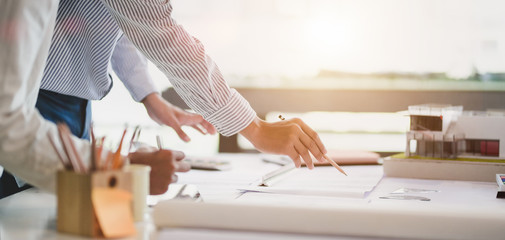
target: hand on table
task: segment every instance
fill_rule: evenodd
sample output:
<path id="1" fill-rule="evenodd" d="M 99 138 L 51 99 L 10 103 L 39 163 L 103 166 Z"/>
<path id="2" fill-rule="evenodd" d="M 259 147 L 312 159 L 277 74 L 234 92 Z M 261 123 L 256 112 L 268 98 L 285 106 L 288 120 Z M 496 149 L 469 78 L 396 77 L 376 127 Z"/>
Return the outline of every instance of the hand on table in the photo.
<path id="1" fill-rule="evenodd" d="M 151 152 L 133 152 L 128 155 L 132 164 L 142 164 L 151 166 L 150 179 L 150 194 L 153 195 L 161 194 L 167 191 L 169 184 L 177 181 L 177 177 L 176 172 L 186 172 L 190 170 L 190 165 L 182 161 L 185 156 L 183 152 L 171 150 L 158 150 Z"/>
<path id="2" fill-rule="evenodd" d="M 302 119 L 295 118 L 283 121 L 273 122 L 267 122 L 257 118 L 240 133 L 249 140 L 254 145 L 256 149 L 262 152 L 285 155 L 289 156 L 294 162 L 296 167 L 300 167 L 302 158 L 310 170 L 314 167 L 309 151 L 314 157 L 314 158 L 321 162 L 325 161 L 324 156 L 327 152 L 317 133 L 301 120 Z"/>
<path id="3" fill-rule="evenodd" d="M 181 128 L 184 125 L 192 127 L 198 131 L 203 134 L 215 134 L 216 130 L 214 126 L 208 122 L 200 115 L 193 113 L 188 112 L 181 109 L 173 105 L 164 99 L 157 93 L 152 93 L 147 96 L 142 102 L 146 109 L 150 118 L 160 124 L 169 126 L 173 128 L 181 139 L 186 142 L 190 141 L 190 139 L 187 135 Z"/>

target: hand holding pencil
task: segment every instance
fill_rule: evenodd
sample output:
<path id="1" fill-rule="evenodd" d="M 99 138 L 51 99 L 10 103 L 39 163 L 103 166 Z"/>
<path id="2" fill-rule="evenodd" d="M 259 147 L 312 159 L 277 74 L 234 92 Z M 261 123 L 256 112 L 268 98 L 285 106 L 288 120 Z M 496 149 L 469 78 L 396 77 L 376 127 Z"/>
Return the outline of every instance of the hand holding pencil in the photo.
<path id="1" fill-rule="evenodd" d="M 130 146 L 124 147 L 127 143 L 125 139 L 127 128 L 124 129 L 122 136 L 117 148 L 114 152 L 104 149 L 104 143 L 105 137 L 96 140 L 92 125 L 91 127 L 91 150 L 90 148 L 91 157 L 89 166 L 86 165 L 72 142 L 70 130 L 64 123 L 57 124 L 58 129 L 59 139 L 62 144 L 62 152 L 57 145 L 53 136 L 48 133 L 48 138 L 64 168 L 71 171 L 84 174 L 96 171 L 117 170 L 121 169 L 126 163 L 126 156 L 121 155 L 121 150 L 128 147 L 129 151 L 131 146 L 140 133 L 139 127 L 136 128 L 134 133 L 130 142 Z M 169 184 L 177 181 L 177 177 L 176 172 L 186 172 L 190 170 L 189 164 L 182 161 L 185 156 L 183 152 L 172 150 L 161 149 L 161 141 L 160 144 L 160 149 L 152 148 L 145 151 L 138 151 L 129 153 L 128 158 L 132 164 L 141 164 L 151 166 L 150 179 L 150 194 L 161 194 L 167 191 Z"/>
<path id="2" fill-rule="evenodd" d="M 345 175 L 345 172 L 339 166 L 326 156 L 327 150 L 316 132 L 300 119 L 296 118 L 286 120 L 280 116 L 283 121 L 273 122 L 267 122 L 257 118 L 240 133 L 245 137 L 261 152 L 285 155 L 289 156 L 293 161 L 296 167 L 300 167 L 302 159 L 310 170 L 314 168 L 311 155 L 317 160 L 321 162 L 329 161 L 334 166 Z"/>

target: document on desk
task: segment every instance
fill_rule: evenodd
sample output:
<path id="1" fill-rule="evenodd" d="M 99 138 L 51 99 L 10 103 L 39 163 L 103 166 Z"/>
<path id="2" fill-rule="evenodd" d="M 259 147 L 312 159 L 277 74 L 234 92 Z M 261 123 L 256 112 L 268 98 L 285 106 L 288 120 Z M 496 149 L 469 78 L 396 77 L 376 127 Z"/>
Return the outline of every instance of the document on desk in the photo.
<path id="1" fill-rule="evenodd" d="M 364 198 L 376 186 L 383 176 L 382 168 L 378 168 L 375 166 L 349 166 L 343 167 L 348 174 L 348 176 L 340 174 L 332 167 L 324 167 L 320 166 L 311 170 L 304 168 L 291 170 L 289 173 L 284 173 L 274 182 L 266 186 L 252 186 L 241 190 L 245 192 L 275 193 L 280 194 L 288 194 L 312 196 L 350 197 L 353 198 Z"/>

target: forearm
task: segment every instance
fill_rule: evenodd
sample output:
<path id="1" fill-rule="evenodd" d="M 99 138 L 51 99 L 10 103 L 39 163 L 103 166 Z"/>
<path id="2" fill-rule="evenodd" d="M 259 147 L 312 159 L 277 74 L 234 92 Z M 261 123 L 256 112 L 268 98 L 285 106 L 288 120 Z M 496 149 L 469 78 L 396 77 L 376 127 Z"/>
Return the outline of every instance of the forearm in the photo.
<path id="1" fill-rule="evenodd" d="M 190 35 L 170 17 L 172 9 L 169 3 L 147 4 L 142 2 L 103 0 L 108 6 L 111 13 L 128 37 L 142 53 L 165 73 L 177 92 L 186 103 L 195 111 L 216 127 L 219 132 L 226 136 L 232 135 L 244 129 L 256 115 L 245 99 L 233 89 L 228 86 L 218 68 L 211 58 L 207 55 L 202 44 Z M 130 9 L 141 9 L 144 11 L 130 11 Z"/>
<path id="2" fill-rule="evenodd" d="M 122 36 L 117 42 L 111 57 L 111 64 L 112 68 L 116 74 L 123 83 L 130 93 L 130 94 L 135 101 L 140 102 L 150 94 L 158 92 L 148 71 L 148 64 L 147 60 L 136 48 L 129 40 L 126 36 Z"/>

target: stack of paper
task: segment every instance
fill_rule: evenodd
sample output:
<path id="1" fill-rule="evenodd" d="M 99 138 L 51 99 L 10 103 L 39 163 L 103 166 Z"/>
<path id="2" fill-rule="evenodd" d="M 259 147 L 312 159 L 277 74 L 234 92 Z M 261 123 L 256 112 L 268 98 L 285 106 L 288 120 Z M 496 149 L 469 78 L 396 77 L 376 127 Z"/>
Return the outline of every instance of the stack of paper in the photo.
<path id="1" fill-rule="evenodd" d="M 241 190 L 248 192 L 259 192 L 268 193 L 291 194 L 301 195 L 322 196 L 345 197 L 362 198 L 374 188 L 382 178 L 383 174 L 382 169 L 375 166 L 345 166 L 344 168 L 348 176 L 343 175 L 332 167 L 322 167 L 320 166 L 310 170 L 306 168 L 296 169 L 281 175 L 267 186 L 252 186 Z"/>

